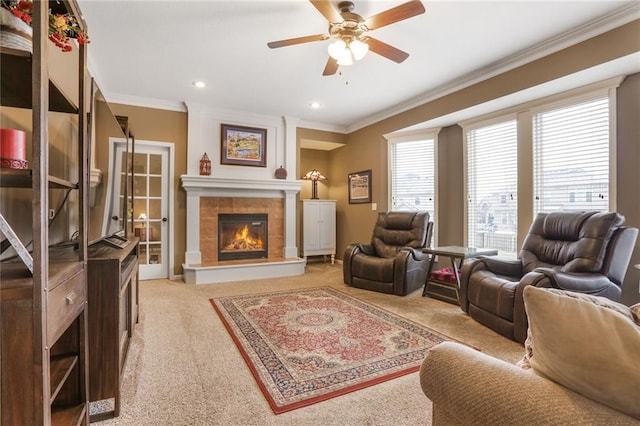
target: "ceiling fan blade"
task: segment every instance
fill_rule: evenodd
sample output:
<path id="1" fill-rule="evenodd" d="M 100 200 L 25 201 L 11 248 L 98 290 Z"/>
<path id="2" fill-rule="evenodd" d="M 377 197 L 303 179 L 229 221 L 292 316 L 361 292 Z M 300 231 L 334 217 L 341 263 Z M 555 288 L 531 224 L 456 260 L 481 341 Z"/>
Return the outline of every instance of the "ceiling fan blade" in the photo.
<path id="1" fill-rule="evenodd" d="M 368 29 L 371 30 L 377 29 L 408 18 L 424 13 L 425 9 L 422 3 L 418 0 L 413 0 L 405 3 L 372 16 L 365 19 L 365 24 Z"/>
<path id="2" fill-rule="evenodd" d="M 337 72 L 338 68 L 338 66 L 337 62 L 334 58 L 330 57 L 329 58 L 323 72 L 323 76 L 333 75 Z"/>
<path id="3" fill-rule="evenodd" d="M 321 41 L 325 40 L 329 37 L 324 34 L 317 34 L 319 35 L 314 35 L 295 38 L 277 41 L 267 43 L 269 48 L 276 48 L 288 46 L 305 43 L 317 41 Z"/>
<path id="4" fill-rule="evenodd" d="M 309 0 L 313 5 L 330 23 L 342 23 L 344 20 L 337 9 L 333 5 L 330 1 L 326 0 Z"/>
<path id="5" fill-rule="evenodd" d="M 401 63 L 409 57 L 409 54 L 403 51 L 385 43 L 381 41 L 371 37 L 367 37 L 365 41 L 369 45 L 369 49 L 375 53 L 387 58 L 397 63 Z"/>

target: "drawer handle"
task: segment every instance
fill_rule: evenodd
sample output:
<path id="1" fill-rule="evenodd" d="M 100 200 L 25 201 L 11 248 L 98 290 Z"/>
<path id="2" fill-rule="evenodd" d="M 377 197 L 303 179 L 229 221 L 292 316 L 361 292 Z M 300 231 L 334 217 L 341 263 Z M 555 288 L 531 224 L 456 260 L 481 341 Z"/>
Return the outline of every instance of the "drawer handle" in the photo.
<path id="1" fill-rule="evenodd" d="M 72 292 L 66 296 L 65 299 L 66 305 L 71 305 L 75 303 L 77 297 L 75 292 Z"/>

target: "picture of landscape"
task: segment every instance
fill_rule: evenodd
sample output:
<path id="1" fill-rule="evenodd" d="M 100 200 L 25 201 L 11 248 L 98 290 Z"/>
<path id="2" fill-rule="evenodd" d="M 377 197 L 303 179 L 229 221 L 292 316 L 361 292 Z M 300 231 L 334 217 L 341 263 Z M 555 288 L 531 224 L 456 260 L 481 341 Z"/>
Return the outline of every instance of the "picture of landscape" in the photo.
<path id="1" fill-rule="evenodd" d="M 221 164 L 246 165 L 259 166 L 266 167 L 266 129 L 260 129 L 236 127 L 223 124 L 222 127 L 222 151 Z"/>

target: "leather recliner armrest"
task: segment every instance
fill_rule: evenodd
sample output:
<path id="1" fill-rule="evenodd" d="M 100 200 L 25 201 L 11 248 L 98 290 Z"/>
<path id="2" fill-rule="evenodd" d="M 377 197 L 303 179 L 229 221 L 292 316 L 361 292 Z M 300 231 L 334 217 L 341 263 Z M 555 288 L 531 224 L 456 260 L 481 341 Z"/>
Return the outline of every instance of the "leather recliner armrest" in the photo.
<path id="1" fill-rule="evenodd" d="M 607 290 L 611 285 L 615 285 L 605 276 L 601 274 L 589 273 L 575 273 L 558 271 L 550 268 L 536 268 L 534 272 L 543 273 L 552 283 L 553 287 L 568 291 L 591 294 L 598 294 Z"/>
<path id="2" fill-rule="evenodd" d="M 479 256 L 478 259 L 484 263 L 486 267 L 486 269 L 498 275 L 504 276 L 515 277 L 519 278 L 523 276 L 523 267 L 521 261 L 518 259 L 512 259 L 502 258 L 495 256 Z"/>
<path id="3" fill-rule="evenodd" d="M 365 244 L 357 244 L 359 251 L 365 254 L 373 256 L 376 254 L 373 245 Z"/>
<path id="4" fill-rule="evenodd" d="M 343 256 L 343 280 L 345 284 L 350 285 L 352 284 L 351 262 L 353 257 L 358 253 L 362 253 L 368 255 L 375 255 L 375 250 L 372 245 L 356 243 L 348 246 L 345 250 Z"/>
<path id="5" fill-rule="evenodd" d="M 430 257 L 430 255 L 425 253 L 420 249 L 416 249 L 411 247 L 403 247 L 400 252 L 407 252 L 412 256 L 413 260 L 420 261 L 428 260 Z"/>

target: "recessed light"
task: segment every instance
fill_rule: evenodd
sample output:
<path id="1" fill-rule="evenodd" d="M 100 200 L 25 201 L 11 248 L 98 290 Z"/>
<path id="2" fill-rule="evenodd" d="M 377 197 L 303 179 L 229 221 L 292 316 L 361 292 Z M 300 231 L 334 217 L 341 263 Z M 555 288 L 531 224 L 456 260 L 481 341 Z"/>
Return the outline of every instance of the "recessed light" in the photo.
<path id="1" fill-rule="evenodd" d="M 192 84 L 197 88 L 202 88 L 206 87 L 206 83 L 202 81 L 193 81 Z"/>
<path id="2" fill-rule="evenodd" d="M 313 109 L 319 109 L 321 106 L 319 102 L 311 102 L 310 104 L 309 102 L 309 107 Z"/>

